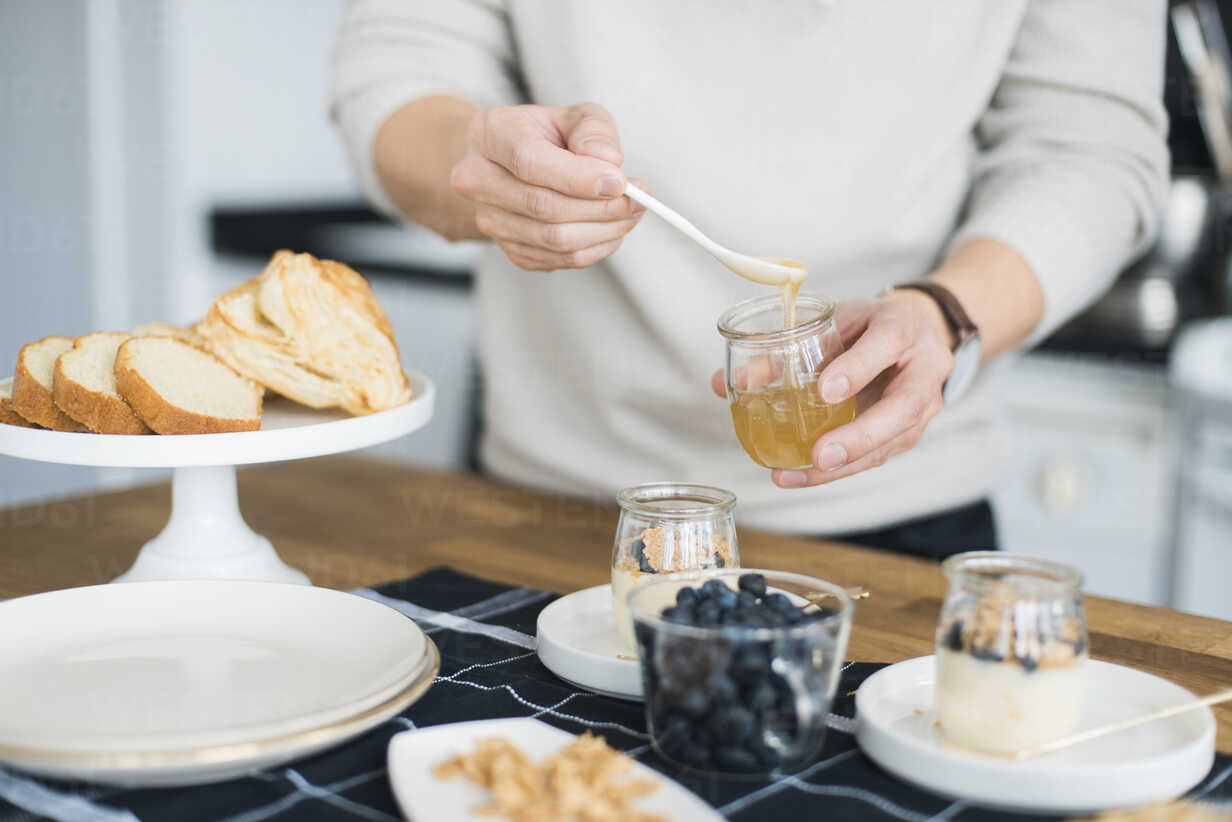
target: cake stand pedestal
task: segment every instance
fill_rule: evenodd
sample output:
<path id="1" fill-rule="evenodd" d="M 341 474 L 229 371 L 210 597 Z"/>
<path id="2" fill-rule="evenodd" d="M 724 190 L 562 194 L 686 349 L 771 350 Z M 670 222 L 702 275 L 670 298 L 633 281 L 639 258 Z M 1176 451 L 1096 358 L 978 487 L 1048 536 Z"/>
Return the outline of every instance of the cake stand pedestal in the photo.
<path id="1" fill-rule="evenodd" d="M 308 576 L 281 561 L 269 540 L 250 529 L 239 512 L 235 466 L 311 457 L 349 451 L 393 440 L 425 426 L 433 414 L 435 388 L 424 375 L 409 373 L 413 400 L 402 406 L 363 417 L 352 417 L 336 410 L 316 411 L 278 397 L 267 397 L 260 431 L 201 435 L 106 435 L 59 432 L 0 424 L 0 453 L 25 459 L 87 466 L 172 468 L 172 512 L 166 527 L 142 548 L 133 566 L 115 582 L 170 580 L 225 579 L 309 584 Z"/>

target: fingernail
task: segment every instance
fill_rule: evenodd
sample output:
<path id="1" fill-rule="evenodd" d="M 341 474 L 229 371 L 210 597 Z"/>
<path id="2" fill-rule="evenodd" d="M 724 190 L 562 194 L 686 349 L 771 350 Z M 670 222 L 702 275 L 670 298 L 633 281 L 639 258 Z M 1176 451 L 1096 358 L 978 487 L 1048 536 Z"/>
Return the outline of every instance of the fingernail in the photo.
<path id="1" fill-rule="evenodd" d="M 620 177 L 612 176 L 605 176 L 599 179 L 597 187 L 597 192 L 598 196 L 608 198 L 614 197 L 623 193 L 624 189 L 624 184 Z"/>
<path id="2" fill-rule="evenodd" d="M 818 456 L 817 467 L 821 470 L 826 471 L 835 469 L 841 466 L 847 461 L 847 453 L 844 447 L 839 443 L 832 442 L 824 446 Z"/>
<path id="3" fill-rule="evenodd" d="M 806 478 L 804 473 L 800 471 L 790 470 L 784 470 L 779 473 L 778 483 L 781 487 L 788 488 L 796 488 L 804 485 Z"/>
<path id="4" fill-rule="evenodd" d="M 822 399 L 827 402 L 835 403 L 846 399 L 850 391 L 850 384 L 848 378 L 842 375 L 836 375 L 824 381 L 822 387 Z"/>

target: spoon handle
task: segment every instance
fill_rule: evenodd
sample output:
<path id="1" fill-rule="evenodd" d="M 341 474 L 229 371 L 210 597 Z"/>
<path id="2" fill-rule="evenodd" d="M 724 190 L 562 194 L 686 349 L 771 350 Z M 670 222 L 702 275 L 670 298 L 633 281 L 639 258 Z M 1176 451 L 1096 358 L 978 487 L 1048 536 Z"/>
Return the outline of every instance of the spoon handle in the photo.
<path id="1" fill-rule="evenodd" d="M 688 220 L 646 192 L 629 183 L 626 188 L 626 195 L 630 198 L 644 206 L 703 247 L 709 253 L 725 265 L 730 254 L 727 250 L 710 239 Z"/>
<path id="2" fill-rule="evenodd" d="M 1172 706 L 1150 713 L 1101 726 L 1017 752 L 1013 757 L 1020 760 L 1034 757 L 1153 721 L 1184 713 L 1198 708 L 1232 700 L 1232 689 L 1228 689 L 1185 703 Z"/>

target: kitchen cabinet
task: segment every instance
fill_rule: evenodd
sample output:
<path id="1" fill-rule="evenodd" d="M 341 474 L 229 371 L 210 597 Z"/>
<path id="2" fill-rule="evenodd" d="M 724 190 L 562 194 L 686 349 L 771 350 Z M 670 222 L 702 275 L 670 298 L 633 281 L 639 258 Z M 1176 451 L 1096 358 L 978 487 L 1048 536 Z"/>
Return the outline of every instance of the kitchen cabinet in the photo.
<path id="1" fill-rule="evenodd" d="M 1166 371 L 1159 364 L 1128 364 L 1102 358 L 1050 353 L 1032 353 L 1012 360 L 992 375 L 1002 406 L 1006 461 L 993 501 L 1003 548 L 1076 564 L 1086 575 L 1085 591 L 1162 606 L 1170 600 L 1176 447 L 1170 419 Z"/>

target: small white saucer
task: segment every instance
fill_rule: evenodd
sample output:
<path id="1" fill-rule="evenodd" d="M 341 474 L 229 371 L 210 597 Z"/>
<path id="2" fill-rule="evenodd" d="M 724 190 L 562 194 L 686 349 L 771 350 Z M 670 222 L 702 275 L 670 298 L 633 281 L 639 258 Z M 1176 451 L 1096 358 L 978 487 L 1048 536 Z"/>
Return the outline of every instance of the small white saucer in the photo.
<path id="1" fill-rule="evenodd" d="M 1203 708 L 1141 726 L 1035 759 L 1015 761 L 967 752 L 945 744 L 934 715 L 934 656 L 926 656 L 891 665 L 866 679 L 857 692 L 857 740 L 867 755 L 882 767 L 902 779 L 941 794 L 1000 809 L 1075 814 L 1115 807 L 1137 806 L 1175 798 L 1199 782 L 1210 770 L 1214 755 L 1215 723 L 1211 710 Z M 1195 696 L 1176 684 L 1150 674 L 1106 662 L 1091 660 L 1086 664 L 1086 701 L 1078 731 L 1192 700 Z"/>
<path id="2" fill-rule="evenodd" d="M 611 606 L 611 585 L 603 585 L 577 591 L 561 598 L 542 609 L 537 622 L 537 650 L 539 658 L 548 669 L 571 684 L 603 695 L 630 700 L 642 700 L 642 683 L 639 663 L 623 643 L 615 627 Z"/>
<path id="3" fill-rule="evenodd" d="M 486 822 L 496 817 L 476 814 L 472 809 L 491 799 L 487 791 L 464 779 L 438 780 L 431 773 L 435 766 L 457 754 L 473 752 L 479 740 L 496 737 L 509 739 L 533 760 L 540 761 L 576 739 L 573 735 L 532 718 L 513 718 L 453 723 L 399 733 L 390 740 L 388 751 L 388 776 L 395 796 L 404 815 L 413 822 Z M 654 779 L 660 789 L 636 802 L 639 811 L 679 822 L 721 822 L 722 817 L 700 798 L 664 775 L 637 761 L 627 775 L 635 779 Z"/>

